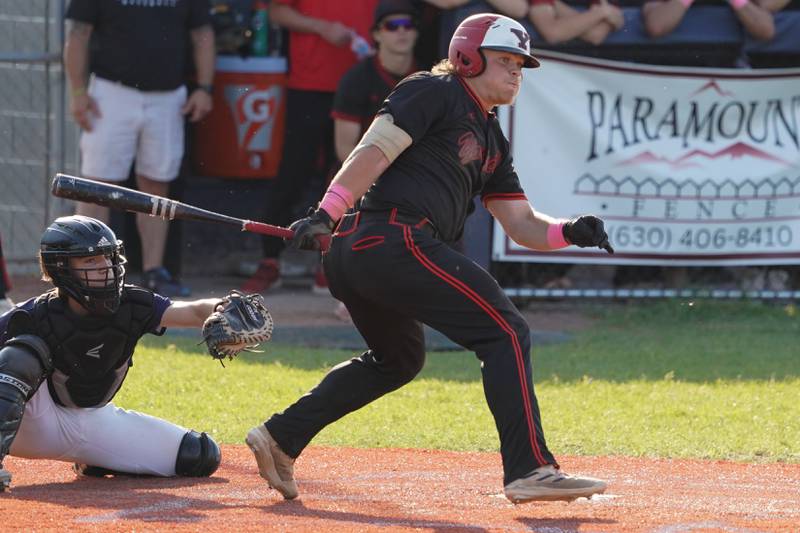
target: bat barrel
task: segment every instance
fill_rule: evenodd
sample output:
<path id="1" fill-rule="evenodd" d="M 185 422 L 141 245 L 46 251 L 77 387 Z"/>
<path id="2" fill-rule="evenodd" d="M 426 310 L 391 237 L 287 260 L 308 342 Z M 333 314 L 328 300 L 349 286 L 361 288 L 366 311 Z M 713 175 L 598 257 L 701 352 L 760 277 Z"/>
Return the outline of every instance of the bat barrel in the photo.
<path id="1" fill-rule="evenodd" d="M 111 184 L 58 173 L 52 181 L 52 194 L 63 198 L 91 203 L 108 207 L 147 214 L 169 220 L 179 219 L 217 222 L 236 226 L 242 229 L 245 221 L 185 204 L 174 200 L 141 192 Z"/>
<path id="2" fill-rule="evenodd" d="M 86 179 L 59 173 L 54 178 L 52 184 L 52 194 L 59 197 L 96 204 L 113 208 L 147 214 L 171 220 L 179 219 L 214 222 L 235 226 L 242 231 L 247 231 L 285 238 L 292 238 L 293 231 L 285 228 L 257 222 L 247 221 L 196 207 L 166 198 L 137 191 L 103 182 Z"/>

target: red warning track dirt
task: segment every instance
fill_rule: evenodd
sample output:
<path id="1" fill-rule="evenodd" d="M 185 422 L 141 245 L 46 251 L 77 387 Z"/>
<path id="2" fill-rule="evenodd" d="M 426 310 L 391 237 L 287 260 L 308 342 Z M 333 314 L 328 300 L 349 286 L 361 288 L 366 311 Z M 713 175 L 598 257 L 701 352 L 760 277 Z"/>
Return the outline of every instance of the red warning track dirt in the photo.
<path id="1" fill-rule="evenodd" d="M 381 450 L 310 447 L 295 467 L 301 498 L 285 502 L 260 479 L 248 448 L 237 446 L 223 446 L 223 465 L 211 479 L 106 478 L 102 479 L 76 478 L 68 463 L 7 458 L 6 466 L 15 475 L 11 491 L 0 494 L 0 530 L 75 531 L 397 531 L 470 532 L 509 531 L 553 533 L 572 532 L 713 532 L 800 531 L 800 464 L 743 464 L 726 462 L 646 459 L 622 457 L 560 457 L 563 470 L 605 478 L 610 484 L 606 494 L 591 500 L 512 505 L 501 494 L 501 473 L 498 454 L 408 450 Z"/>

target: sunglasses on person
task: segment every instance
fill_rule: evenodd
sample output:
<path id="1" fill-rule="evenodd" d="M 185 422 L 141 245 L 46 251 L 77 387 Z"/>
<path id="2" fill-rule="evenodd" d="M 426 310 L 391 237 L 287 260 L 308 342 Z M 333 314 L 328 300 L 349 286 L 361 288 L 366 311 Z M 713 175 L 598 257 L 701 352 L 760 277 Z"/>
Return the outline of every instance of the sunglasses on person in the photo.
<path id="1" fill-rule="evenodd" d="M 410 18 L 397 18 L 399 19 L 394 19 L 383 21 L 380 27 L 385 30 L 391 32 L 397 31 L 401 28 L 408 30 L 412 30 L 416 28 L 414 21 Z"/>

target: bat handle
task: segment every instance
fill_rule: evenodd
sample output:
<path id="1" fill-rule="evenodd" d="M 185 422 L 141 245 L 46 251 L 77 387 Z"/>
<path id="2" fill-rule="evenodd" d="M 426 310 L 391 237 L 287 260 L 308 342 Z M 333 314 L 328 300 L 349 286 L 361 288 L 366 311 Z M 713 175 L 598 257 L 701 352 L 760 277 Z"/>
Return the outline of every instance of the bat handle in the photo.
<path id="1" fill-rule="evenodd" d="M 242 230 L 267 235 L 288 239 L 293 238 L 294 232 L 288 228 L 257 222 L 247 220 L 242 222 Z"/>
<path id="2" fill-rule="evenodd" d="M 254 221 L 246 220 L 242 222 L 242 230 L 281 238 L 288 240 L 294 238 L 294 231 L 290 229 Z M 330 248 L 331 235 L 320 235 L 316 237 L 319 244 L 319 248 L 322 252 L 326 252 Z"/>

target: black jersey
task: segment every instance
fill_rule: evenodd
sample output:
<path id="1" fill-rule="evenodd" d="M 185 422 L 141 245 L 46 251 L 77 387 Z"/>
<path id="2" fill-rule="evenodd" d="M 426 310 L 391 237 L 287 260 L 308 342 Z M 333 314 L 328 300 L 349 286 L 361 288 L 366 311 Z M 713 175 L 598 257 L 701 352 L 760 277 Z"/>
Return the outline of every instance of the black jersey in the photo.
<path id="1" fill-rule="evenodd" d="M 403 80 L 388 97 L 379 113 L 392 114 L 395 124 L 411 136 L 412 143 L 379 178 L 362 198 L 361 210 L 382 210 L 396 208 L 401 211 L 426 216 L 436 228 L 440 239 L 447 242 L 456 241 L 461 235 L 466 218 L 473 208 L 472 198 L 480 194 L 484 200 L 494 197 L 509 199 L 525 198 L 512 162 L 508 143 L 494 113 L 487 113 L 464 80 L 456 75 L 434 75 L 429 72 L 419 72 Z"/>
<path id="2" fill-rule="evenodd" d="M 361 132 L 365 131 L 374 117 L 381 108 L 385 99 L 393 89 L 406 75 L 398 76 L 387 71 L 381 64 L 377 56 L 372 56 L 361 61 L 349 69 L 342 78 L 337 89 L 331 114 L 331 118 L 356 122 L 361 125 Z"/>
<path id="3" fill-rule="evenodd" d="M 184 83 L 189 30 L 211 24 L 208 0 L 127 0 L 72 0 L 66 13 L 67 19 L 88 23 L 93 26 L 90 44 L 90 70 L 100 77 L 145 91 L 164 91 L 176 89 Z"/>
<path id="4" fill-rule="evenodd" d="M 54 367 L 47 380 L 52 397 L 58 404 L 70 407 L 98 407 L 110 401 L 119 389 L 127 373 L 135 346 L 145 333 L 160 335 L 165 330 L 159 327 L 164 313 L 171 304 L 169 299 L 137 286 L 125 285 L 122 292 L 120 308 L 110 317 L 80 316 L 72 312 L 64 299 L 57 296 L 57 291 L 53 290 L 31 299 L 0 316 L 0 348 L 11 337 L 21 334 L 32 334 L 41 338 L 47 343 L 52 355 Z"/>

